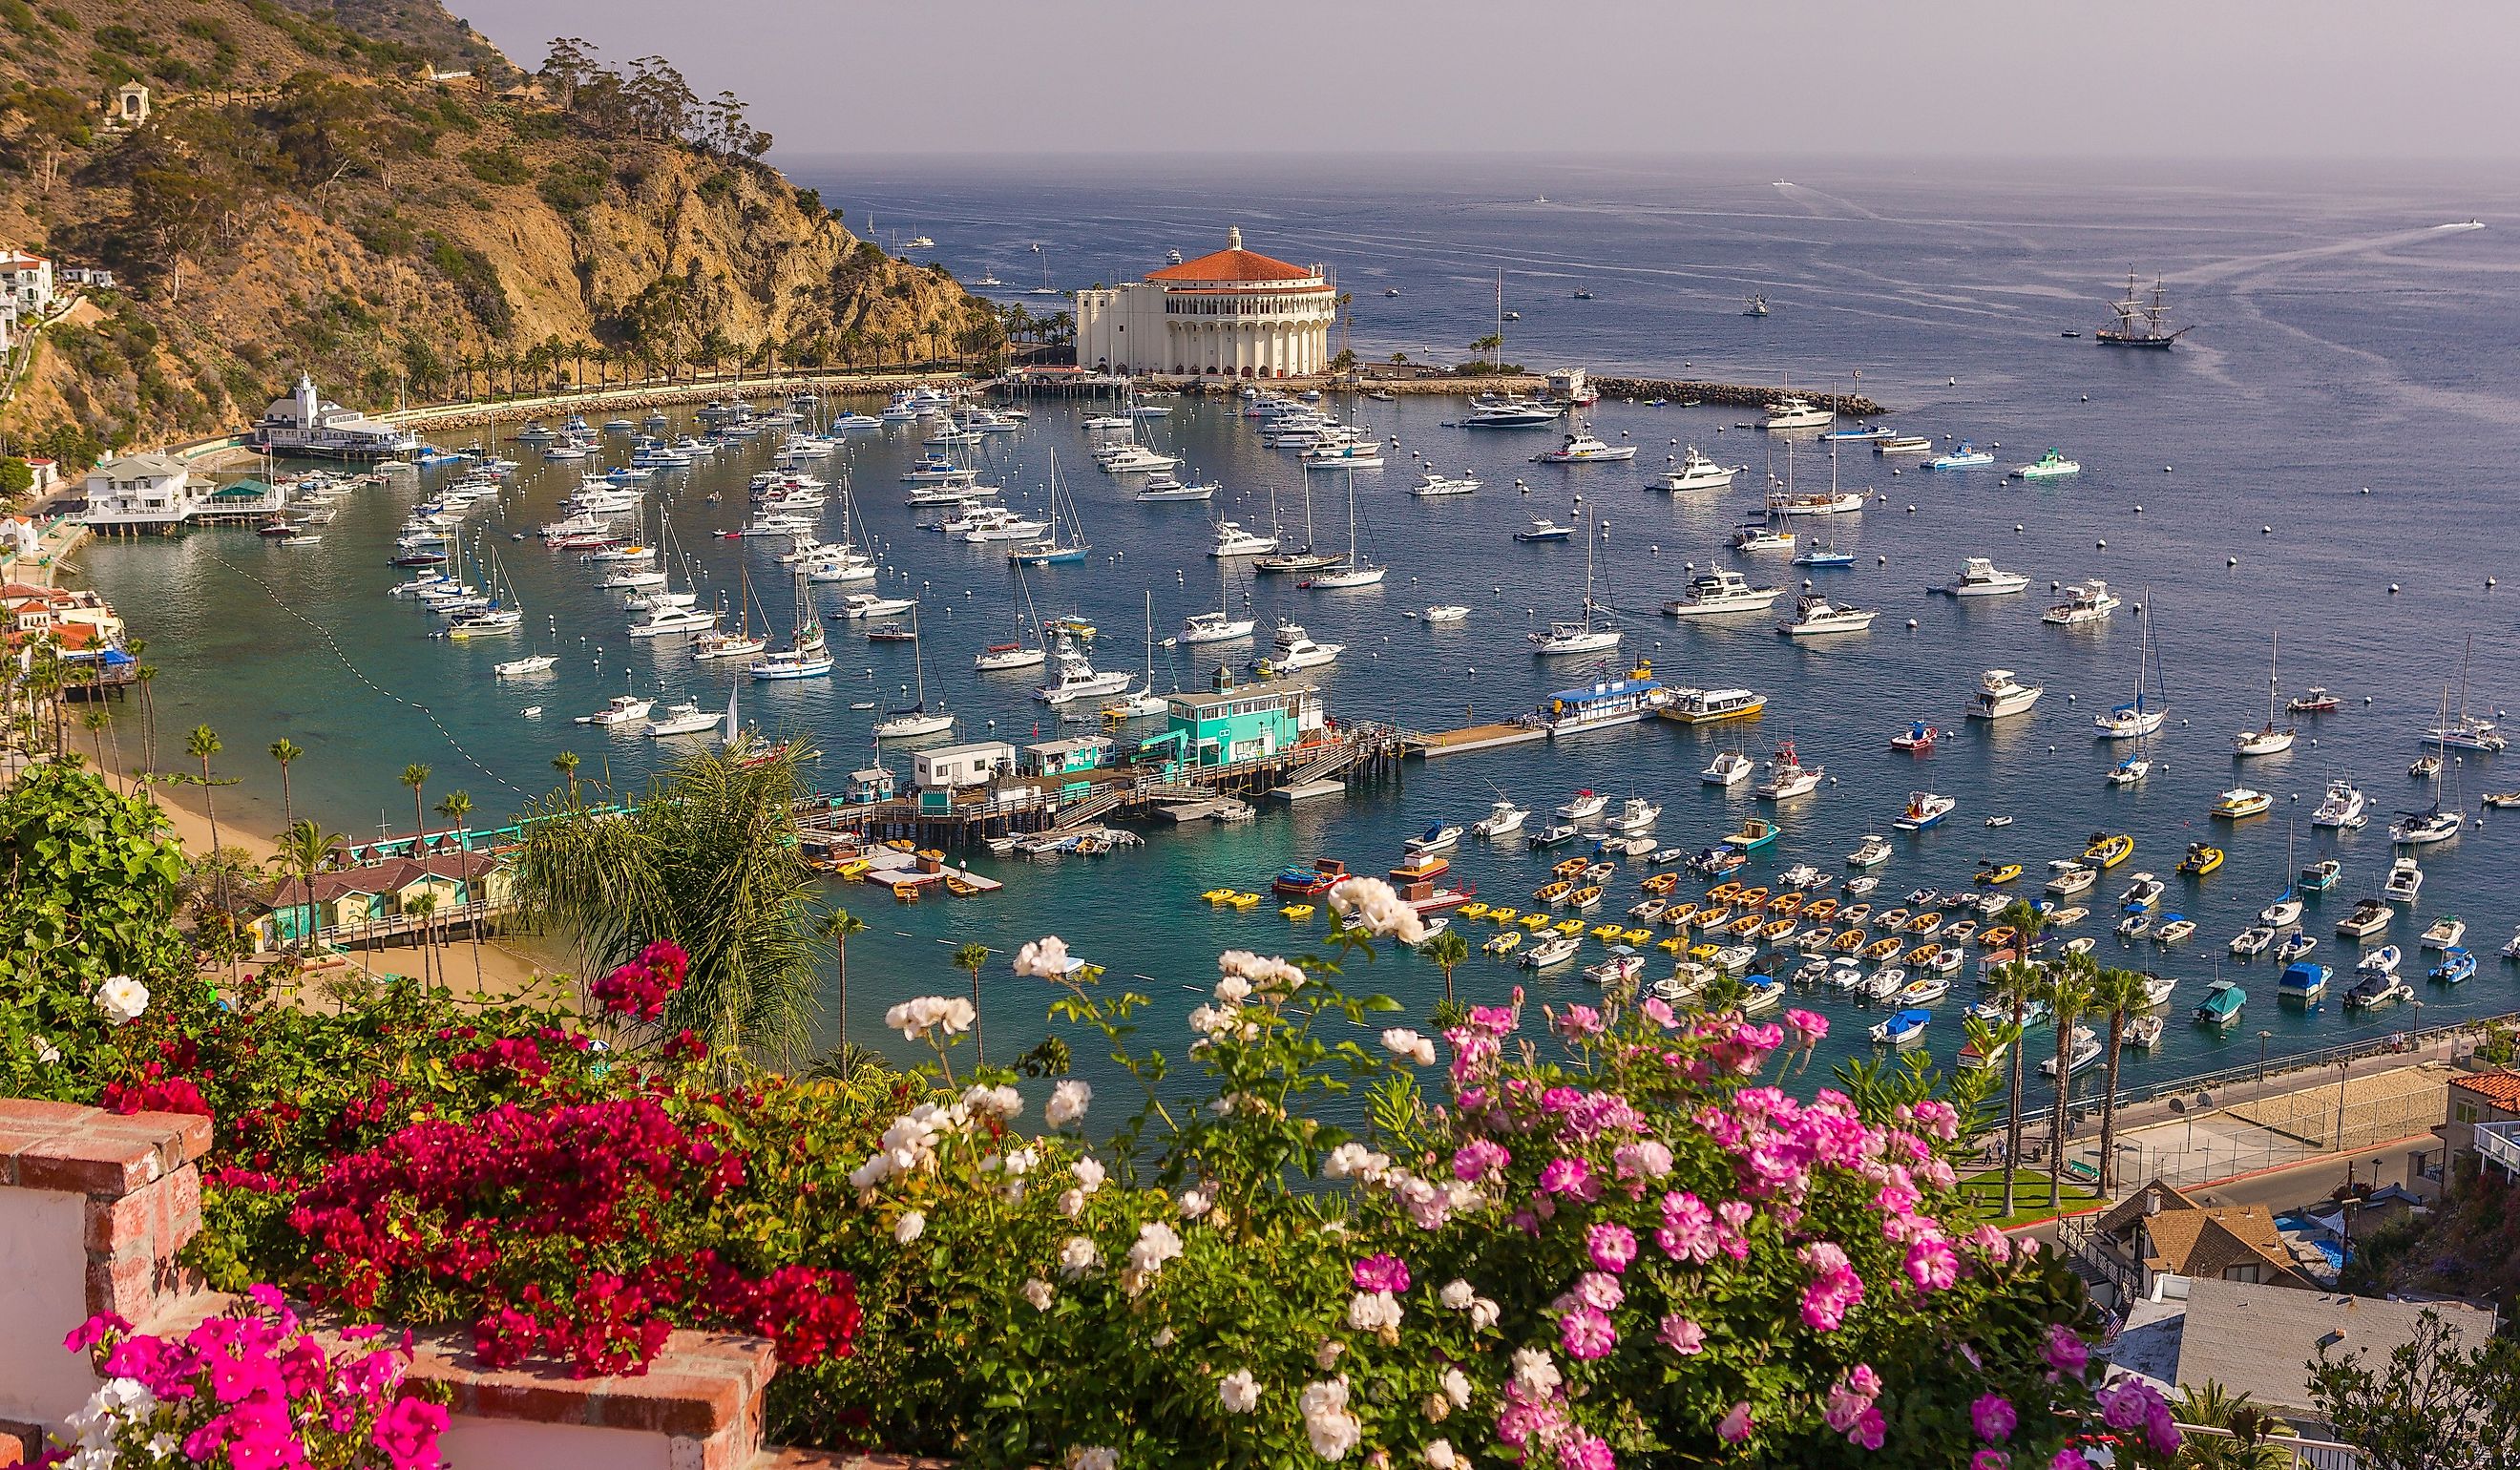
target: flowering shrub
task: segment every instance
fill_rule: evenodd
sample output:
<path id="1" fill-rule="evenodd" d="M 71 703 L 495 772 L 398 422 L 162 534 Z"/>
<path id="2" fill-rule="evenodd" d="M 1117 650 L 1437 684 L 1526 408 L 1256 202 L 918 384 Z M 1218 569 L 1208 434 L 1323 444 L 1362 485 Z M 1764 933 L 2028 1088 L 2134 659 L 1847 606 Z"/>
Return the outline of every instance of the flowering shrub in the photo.
<path id="1" fill-rule="evenodd" d="M 385 1342 L 376 1327 L 353 1327 L 334 1351 L 305 1332 L 275 1289 L 262 1285 L 227 1314 L 209 1318 L 177 1339 L 136 1333 L 117 1316 L 96 1316 L 71 1333 L 64 1347 L 89 1353 L 105 1383 L 68 1421 L 74 1439 L 55 1452 L 56 1461 L 76 1470 L 220 1465 L 246 1470 L 292 1466 L 341 1467 L 345 1470 L 434 1470 L 447 1410 L 407 1389 L 408 1342 Z"/>

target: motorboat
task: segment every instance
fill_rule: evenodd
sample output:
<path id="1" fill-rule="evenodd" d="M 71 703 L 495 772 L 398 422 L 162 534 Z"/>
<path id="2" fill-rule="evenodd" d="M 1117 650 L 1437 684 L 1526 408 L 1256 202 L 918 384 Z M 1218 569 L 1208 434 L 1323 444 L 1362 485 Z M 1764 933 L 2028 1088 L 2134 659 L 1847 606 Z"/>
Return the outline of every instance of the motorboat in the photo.
<path id="1" fill-rule="evenodd" d="M 2121 913 L 2138 913 L 2151 910 L 2166 893 L 2166 885 L 2149 872 L 2138 872 L 2119 897 Z"/>
<path id="2" fill-rule="evenodd" d="M 1430 469 L 1424 472 L 1419 482 L 1411 488 L 1409 494 L 1420 498 L 1440 498 L 1475 493 L 1481 486 L 1481 481 L 1468 473 L 1456 477 L 1446 477 Z"/>
<path id="3" fill-rule="evenodd" d="M 2264 814 L 2272 807 L 2272 796 L 2269 793 L 2244 786 L 2236 785 L 2220 793 L 2210 809 L 2210 815 L 2217 819 L 2236 821 Z"/>
<path id="4" fill-rule="evenodd" d="M 714 628 L 720 615 L 713 609 L 663 606 L 652 608 L 647 619 L 628 628 L 628 635 L 635 639 L 661 637 Z"/>
<path id="5" fill-rule="evenodd" d="M 1673 617 L 1706 617 L 1766 610 L 1781 594 L 1779 587 L 1752 585 L 1742 573 L 1727 568 L 1716 568 L 1691 576 L 1683 597 L 1662 603 L 1662 612 Z"/>
<path id="6" fill-rule="evenodd" d="M 2341 708 L 2342 701 L 2325 687 L 2313 685 L 2304 693 L 2287 699 L 2284 706 L 2287 713 L 2298 714 L 2314 714 L 2334 712 Z"/>
<path id="7" fill-rule="evenodd" d="M 1579 790 L 1573 798 L 1557 807 L 1554 815 L 1567 822 L 1580 823 L 1598 817 L 1606 809 L 1609 797 L 1588 789 Z"/>
<path id="8" fill-rule="evenodd" d="M 1735 551 L 1745 553 L 1779 552 L 1792 552 L 1797 542 L 1792 533 L 1771 527 L 1765 523 L 1755 521 L 1737 527 L 1730 543 Z"/>
<path id="9" fill-rule="evenodd" d="M 1558 406 L 1508 395 L 1504 397 L 1482 397 L 1472 401 L 1469 414 L 1460 422 L 1459 426 L 1471 429 L 1513 429 L 1543 427 L 1554 423 L 1564 411 Z"/>
<path id="10" fill-rule="evenodd" d="M 2092 1028 L 2075 1026 L 2069 1038 L 2064 1069 L 2069 1074 L 2079 1072 L 2099 1061 L 2104 1051 L 2103 1044 Z M 2052 1079 L 2057 1076 L 2058 1064 L 2054 1055 L 2042 1059 L 2039 1069 L 2043 1076 Z"/>
<path id="11" fill-rule="evenodd" d="M 1579 427 L 1578 431 L 1567 434 L 1559 447 L 1535 456 L 1536 463 L 1558 464 L 1582 464 L 1632 460 L 1639 451 L 1635 445 L 1611 445 L 1595 436 L 1588 427 Z"/>
<path id="12" fill-rule="evenodd" d="M 1574 528 L 1561 525 L 1547 516 L 1530 520 L 1526 527 L 1513 533 L 1513 539 L 1519 542 L 1532 543 L 1563 541 L 1570 539 L 1574 532 Z"/>
<path id="13" fill-rule="evenodd" d="M 2335 859 L 2322 859 L 2301 869 L 2296 887 L 2306 892 L 2322 892 L 2332 889 L 2341 876 L 2341 863 Z"/>
<path id="14" fill-rule="evenodd" d="M 2335 926 L 2340 935 L 2353 938 L 2366 938 L 2385 930 L 2395 918 L 2395 912 L 2385 900 L 2374 898 L 2362 900 L 2351 913 L 2338 920 Z"/>
<path id="15" fill-rule="evenodd" d="M 2070 897 L 2090 890 L 2097 882 L 2098 869 L 2076 860 L 2054 860 L 2049 865 L 2050 876 L 2045 886 L 2047 892 L 2057 897 Z"/>
<path id="16" fill-rule="evenodd" d="M 2414 996 L 2413 989 L 2392 973 L 2362 973 L 2343 997 L 2342 1003 L 2349 1010 L 2364 1010 L 2381 1008 L 2409 1000 Z"/>
<path id="17" fill-rule="evenodd" d="M 1472 824 L 1471 831 L 1482 838 L 1493 839 L 1509 835 L 1523 826 L 1530 814 L 1508 799 L 1501 798 L 1494 803 L 1488 816 Z"/>
<path id="18" fill-rule="evenodd" d="M 1934 448 L 1934 440 L 1924 435 L 1895 435 L 1873 442 L 1873 452 L 1878 456 L 1887 456 L 1917 454 L 1922 455 L 1931 454 Z"/>
<path id="19" fill-rule="evenodd" d="M 1937 727 L 1922 721 L 1913 721 L 1906 731 L 1893 736 L 1890 741 L 1891 748 L 1911 754 L 1921 754 L 1931 751 L 1942 734 Z"/>
<path id="20" fill-rule="evenodd" d="M 1209 554 L 1214 559 L 1263 556 L 1275 553 L 1281 548 L 1279 538 L 1247 531 L 1235 521 L 1225 520 L 1216 523 L 1215 538 Z"/>
<path id="21" fill-rule="evenodd" d="M 1978 689 L 1973 692 L 1967 713 L 1970 718 L 1992 721 L 2023 713 L 2036 704 L 2044 691 L 2044 687 L 2020 685 L 2009 669 L 1988 669 L 1982 673 Z"/>
<path id="22" fill-rule="evenodd" d="M 1046 665 L 1048 654 L 1046 647 L 1020 643 L 1004 643 L 990 646 L 974 656 L 974 669 L 981 672 L 996 672 L 1030 668 Z"/>
<path id="23" fill-rule="evenodd" d="M 1689 445 L 1678 465 L 1665 472 L 1655 487 L 1668 492 L 1721 491 L 1732 487 L 1740 468 L 1724 466 L 1701 454 L 1694 445 Z"/>
<path id="24" fill-rule="evenodd" d="M 1333 662 L 1344 649 L 1344 645 L 1316 643 L 1301 625 L 1282 620 L 1275 627 L 1272 651 L 1265 659 L 1255 660 L 1255 670 L 1273 677 Z"/>
<path id="25" fill-rule="evenodd" d="M 1979 449 L 1970 440 L 1961 440 L 1954 450 L 1928 459 L 1922 468 L 1933 470 L 1958 470 L 1987 467 L 1995 463 L 1994 456 L 1989 452 Z"/>
<path id="26" fill-rule="evenodd" d="M 1932 1012 L 1922 1008 L 1908 1008 L 1896 1012 L 1870 1028 L 1869 1037 L 1878 1045 L 1904 1046 L 1921 1039 L 1925 1033 L 1932 1018 Z"/>
<path id="27" fill-rule="evenodd" d="M 1729 787 L 1749 780 L 1756 770 L 1753 762 L 1739 752 L 1727 750 L 1718 754 L 1701 775 L 1702 781 L 1708 784 Z"/>
<path id="28" fill-rule="evenodd" d="M 2240 1020 L 2246 1002 L 2246 995 L 2234 982 L 2218 979 L 2210 982 L 2204 1000 L 2191 1014 L 2195 1023 L 2219 1029 L 2227 1028 Z"/>
<path id="29" fill-rule="evenodd" d="M 1403 845 L 1405 850 L 1415 856 L 1446 851 L 1458 846 L 1464 830 L 1459 824 L 1432 823 L 1418 837 L 1407 839 Z"/>
<path id="30" fill-rule="evenodd" d="M 646 733 L 650 737 L 664 738 L 695 734 L 715 729 L 722 722 L 718 712 L 703 709 L 696 702 L 687 700 L 669 706 L 648 724 Z"/>
<path id="31" fill-rule="evenodd" d="M 2043 622 L 2059 626 L 2079 626 L 2105 620 L 2122 604 L 2122 601 L 2111 592 L 2104 581 L 2094 578 L 2086 583 L 2070 585 L 2066 588 L 2061 601 L 2050 606 L 2043 615 Z"/>
<path id="32" fill-rule="evenodd" d="M 1603 959 L 1582 970 L 1585 979 L 1602 985 L 1632 982 L 1641 977 L 1644 962 L 1642 957 L 1627 945 L 1619 945 L 1611 948 Z"/>
<path id="33" fill-rule="evenodd" d="M 1204 502 L 1212 499 L 1220 487 L 1214 482 L 1185 483 L 1168 473 L 1157 473 L 1145 480 L 1133 498 L 1140 503 Z"/>
<path id="34" fill-rule="evenodd" d="M 2195 922 L 2179 913 L 2164 913 L 2154 925 L 2151 936 L 2157 944 L 2168 945 L 2182 942 L 2193 935 L 2197 927 Z"/>
<path id="35" fill-rule="evenodd" d="M 2191 842 L 2177 869 L 2180 874 L 2192 877 L 2202 877 L 2218 869 L 2226 860 L 2226 853 L 2223 848 L 2202 842 Z"/>
<path id="36" fill-rule="evenodd" d="M 1238 617 L 1228 610 L 1219 609 L 1195 612 L 1187 617 L 1175 639 L 1176 644 L 1192 646 L 1243 640 L 1251 636 L 1256 626 L 1256 620 L 1248 617 Z"/>
<path id="37" fill-rule="evenodd" d="M 2419 941 L 2421 949 L 2447 950 L 2457 946 L 2463 940 L 2466 924 L 2453 914 L 2445 914 L 2436 920 L 2423 931 Z"/>
<path id="38" fill-rule="evenodd" d="M 1549 968 L 1572 960 L 1581 950 L 1582 942 L 1581 937 L 1569 935 L 1555 935 L 1522 951 L 1519 962 L 1523 967 L 1536 970 Z"/>
<path id="39" fill-rule="evenodd" d="M 2320 802 L 2310 817 L 2314 826 L 2348 830 L 2359 829 L 2367 824 L 2367 801 L 2363 792 L 2350 780 L 2338 780 L 2330 782 Z"/>
<path id="40" fill-rule="evenodd" d="M 494 664 L 494 673 L 500 677 L 520 677 L 549 672 L 556 667 L 558 660 L 555 654 L 535 654 Z"/>
<path id="41" fill-rule="evenodd" d="M 593 714 L 575 717 L 576 724 L 609 728 L 630 724 L 647 718 L 653 706 L 653 699 L 629 694 L 612 697 L 605 708 Z"/>
<path id="42" fill-rule="evenodd" d="M 1774 400 L 1769 406 L 1762 427 L 1771 431 L 1826 428 L 1833 423 L 1835 415 L 1832 409 L 1813 403 L 1805 398 L 1789 395 Z"/>
<path id="43" fill-rule="evenodd" d="M 1866 833 L 1858 847 L 1847 855 L 1846 864 L 1861 870 L 1888 863 L 1895 851 L 1887 840 L 1876 834 Z"/>
<path id="44" fill-rule="evenodd" d="M 1767 779 L 1754 788 L 1754 794 L 1763 800 L 1785 801 L 1809 794 L 1820 786 L 1824 777 L 1823 768 L 1818 765 L 1806 766 L 1799 761 L 1794 742 L 1788 739 L 1781 744 L 1769 762 Z"/>
<path id="45" fill-rule="evenodd" d="M 1056 667 L 1051 682 L 1035 690 L 1035 697 L 1042 702 L 1055 706 L 1120 693 L 1130 689 L 1136 677 L 1127 670 L 1097 671 L 1078 643 L 1062 635 L 1054 655 Z"/>
<path id="46" fill-rule="evenodd" d="M 2383 885 L 2383 893 L 2391 901 L 2406 903 L 2414 902 L 2422 886 L 2424 875 L 2416 859 L 2411 856 L 2400 856 L 2394 860 Z"/>
<path id="47" fill-rule="evenodd" d="M 1939 825 L 1957 807 L 1956 798 L 1927 791 L 1915 791 L 1899 817 L 1894 820 L 1894 827 L 1906 831 L 1920 831 Z"/>
<path id="48" fill-rule="evenodd" d="M 1543 850 L 1559 846 L 1581 835 L 1581 828 L 1570 823 L 1557 823 L 1550 825 L 1528 837 L 1527 844 L 1532 849 Z"/>
<path id="49" fill-rule="evenodd" d="M 848 595 L 834 614 L 845 619 L 857 619 L 889 617 L 906 612 L 918 605 L 916 599 L 884 596 L 867 593 Z"/>
<path id="50" fill-rule="evenodd" d="M 2066 458 L 2058 449 L 2050 448 L 2037 461 L 2008 471 L 2007 478 L 2031 481 L 2067 477 L 2080 474 L 2082 467 L 2078 463 Z"/>
<path id="51" fill-rule="evenodd" d="M 1998 596 L 2019 593 L 2027 589 L 2030 579 L 2027 575 L 2000 569 L 1987 557 L 1969 557 L 1964 559 L 1962 570 L 1955 582 L 1940 590 L 1956 598 Z"/>
<path id="52" fill-rule="evenodd" d="M 1631 796 L 1622 802 L 1619 812 L 1614 816 L 1605 816 L 1602 821 L 1603 828 L 1613 832 L 1632 834 L 1642 832 L 1652 826 L 1660 817 L 1663 808 L 1645 798 Z"/>
<path id="53" fill-rule="evenodd" d="M 1808 595 L 1798 599 L 1795 616 L 1791 621 L 1778 624 L 1779 635 L 1799 639 L 1868 631 L 1878 615 L 1877 609 L 1864 609 L 1832 603 L 1825 596 Z"/>
<path id="54" fill-rule="evenodd" d="M 1418 615 L 1421 620 L 1430 625 L 1456 624 L 1465 621 L 1470 612 L 1466 604 L 1435 604 L 1425 608 Z"/>
<path id="55" fill-rule="evenodd" d="M 2392 842 L 2401 845 L 2427 845 L 2450 840 L 2458 836 L 2463 826 L 2463 819 L 2459 814 L 2435 807 L 2421 812 L 2406 813 L 2388 828 Z"/>
<path id="56" fill-rule="evenodd" d="M 2357 973 L 2367 975 L 2395 975 L 2404 961 L 2402 953 L 2396 945 L 2384 945 L 2363 953 L 2357 961 Z"/>
<path id="57" fill-rule="evenodd" d="M 1720 723 L 1756 717 L 1766 706 L 1769 697 L 1756 691 L 1737 688 L 1705 690 L 1689 688 L 1668 690 L 1670 698 L 1661 711 L 1664 719 L 1687 725 Z"/>

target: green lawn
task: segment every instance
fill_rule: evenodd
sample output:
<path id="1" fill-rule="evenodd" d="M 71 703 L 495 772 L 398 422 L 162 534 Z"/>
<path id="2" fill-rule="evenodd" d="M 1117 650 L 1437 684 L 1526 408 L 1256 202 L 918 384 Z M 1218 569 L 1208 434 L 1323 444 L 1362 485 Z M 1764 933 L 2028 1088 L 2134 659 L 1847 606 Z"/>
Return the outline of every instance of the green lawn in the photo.
<path id="1" fill-rule="evenodd" d="M 2007 1229 L 2048 1219 L 2061 1212 L 2048 1206 L 2049 1177 L 2044 1170 L 2018 1169 L 2013 1172 L 2016 1211 L 2008 1217 L 2002 1214 L 2003 1171 L 1990 1170 L 1962 1177 L 1960 1185 L 1963 1196 L 1979 1206 L 2000 1227 Z M 2095 1188 L 2076 1181 L 2069 1175 L 2062 1188 L 2063 1213 L 2072 1213 L 2100 1200 Z"/>

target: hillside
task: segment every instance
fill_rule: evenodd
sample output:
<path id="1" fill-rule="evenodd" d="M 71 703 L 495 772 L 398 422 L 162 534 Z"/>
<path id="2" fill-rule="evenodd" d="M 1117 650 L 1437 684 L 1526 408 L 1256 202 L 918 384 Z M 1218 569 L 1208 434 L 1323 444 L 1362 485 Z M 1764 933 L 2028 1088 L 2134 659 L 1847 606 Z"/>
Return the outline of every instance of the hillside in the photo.
<path id="1" fill-rule="evenodd" d="M 681 366 L 987 356 L 1000 338 L 995 314 L 942 272 L 889 258 L 759 159 L 769 145 L 731 95 L 699 100 L 669 67 L 650 62 L 614 70 L 581 45 L 562 46 L 528 78 L 434 0 L 61 0 L 0 3 L 0 240 L 70 264 L 112 267 L 119 281 L 52 332 L 16 399 L 0 412 L 0 435 L 82 464 L 101 448 L 160 442 L 246 422 L 302 369 L 345 401 L 378 406 L 534 381 L 632 376 Z M 140 129 L 106 130 L 100 102 L 113 86 L 135 77 L 152 88 L 153 117 Z M 469 77 L 430 81 L 428 67 Z"/>

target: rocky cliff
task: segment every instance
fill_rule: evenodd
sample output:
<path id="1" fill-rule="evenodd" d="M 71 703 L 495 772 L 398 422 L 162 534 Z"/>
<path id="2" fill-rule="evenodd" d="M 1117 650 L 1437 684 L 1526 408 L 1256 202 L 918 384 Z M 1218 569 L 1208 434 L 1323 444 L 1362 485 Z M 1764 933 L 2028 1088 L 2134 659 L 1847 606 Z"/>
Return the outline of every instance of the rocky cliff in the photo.
<path id="1" fill-rule="evenodd" d="M 70 458 L 214 430 L 248 420 L 303 369 L 344 401 L 374 406 L 540 383 L 644 375 L 678 367 L 990 357 L 1001 338 L 994 313 L 940 271 L 888 257 L 760 160 L 770 141 L 744 123 L 738 99 L 696 99 L 669 67 L 645 63 L 621 73 L 579 51 L 528 77 L 432 0 L 378 0 L 304 9 L 265 0 L 0 0 L 0 240 L 70 264 L 112 267 L 118 279 L 49 332 L 15 398 L 0 413 L 0 437 Z M 135 78 L 151 87 L 152 118 L 140 127 L 108 127 L 101 105 L 114 86 Z"/>

